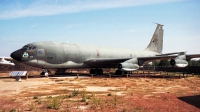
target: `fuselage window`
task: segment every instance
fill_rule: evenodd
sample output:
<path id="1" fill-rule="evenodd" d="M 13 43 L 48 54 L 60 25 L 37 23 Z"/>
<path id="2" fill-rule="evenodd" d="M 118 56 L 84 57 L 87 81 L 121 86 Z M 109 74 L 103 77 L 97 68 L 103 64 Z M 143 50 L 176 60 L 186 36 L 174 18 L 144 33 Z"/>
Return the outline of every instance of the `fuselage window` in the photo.
<path id="1" fill-rule="evenodd" d="M 35 50 L 36 48 L 36 46 L 28 45 L 25 46 L 21 49 L 26 50 Z"/>

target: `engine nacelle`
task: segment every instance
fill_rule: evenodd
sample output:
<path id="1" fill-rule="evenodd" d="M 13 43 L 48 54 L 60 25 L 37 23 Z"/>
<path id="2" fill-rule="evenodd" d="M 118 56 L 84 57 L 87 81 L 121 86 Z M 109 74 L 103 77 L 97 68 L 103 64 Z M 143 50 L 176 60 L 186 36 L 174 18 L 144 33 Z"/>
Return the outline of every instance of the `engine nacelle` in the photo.
<path id="1" fill-rule="evenodd" d="M 171 59 L 170 61 L 170 65 L 178 67 L 186 67 L 188 64 L 189 63 L 185 60 L 177 59 L 173 60 L 175 59 Z"/>
<path id="2" fill-rule="evenodd" d="M 119 69 L 123 71 L 132 71 L 140 69 L 139 68 L 138 64 L 129 63 L 127 62 L 122 62 L 124 63 L 120 63 L 118 66 L 118 70 Z"/>

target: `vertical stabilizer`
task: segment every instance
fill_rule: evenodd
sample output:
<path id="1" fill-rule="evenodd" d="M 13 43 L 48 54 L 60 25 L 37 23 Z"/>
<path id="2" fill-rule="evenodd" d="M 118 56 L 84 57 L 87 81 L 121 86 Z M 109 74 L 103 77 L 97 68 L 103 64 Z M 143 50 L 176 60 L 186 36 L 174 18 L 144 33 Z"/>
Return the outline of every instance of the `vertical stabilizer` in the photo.
<path id="1" fill-rule="evenodd" d="M 154 52 L 161 53 L 162 52 L 163 44 L 163 29 L 161 28 L 165 25 L 163 25 L 156 23 L 157 25 L 156 29 L 150 42 L 148 46 L 145 50 L 153 51 Z"/>

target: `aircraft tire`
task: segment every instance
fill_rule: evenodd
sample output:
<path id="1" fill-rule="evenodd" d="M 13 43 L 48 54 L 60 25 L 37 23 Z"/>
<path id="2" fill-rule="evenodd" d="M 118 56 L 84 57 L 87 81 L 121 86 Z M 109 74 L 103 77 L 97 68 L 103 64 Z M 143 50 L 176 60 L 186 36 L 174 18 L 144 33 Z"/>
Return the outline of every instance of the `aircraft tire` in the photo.
<path id="1" fill-rule="evenodd" d="M 120 73 L 121 75 L 120 70 L 116 70 L 115 73 L 115 75 L 120 75 Z"/>
<path id="2" fill-rule="evenodd" d="M 99 73 L 99 69 L 95 69 L 95 75 L 98 75 Z"/>
<path id="3" fill-rule="evenodd" d="M 102 75 L 103 75 L 103 70 L 101 69 L 99 69 L 99 74 Z"/>
<path id="4" fill-rule="evenodd" d="M 94 69 L 90 69 L 90 74 L 94 74 L 95 72 L 95 70 Z"/>

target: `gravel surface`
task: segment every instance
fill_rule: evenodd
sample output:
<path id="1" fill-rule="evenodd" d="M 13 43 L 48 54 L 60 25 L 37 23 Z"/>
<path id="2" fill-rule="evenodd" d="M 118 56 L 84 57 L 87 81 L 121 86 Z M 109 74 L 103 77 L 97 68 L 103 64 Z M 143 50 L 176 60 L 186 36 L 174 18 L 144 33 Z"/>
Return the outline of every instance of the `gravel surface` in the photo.
<path id="1" fill-rule="evenodd" d="M 46 111 L 50 112 L 59 111 L 72 111 L 76 112 L 81 111 L 103 111 L 136 112 L 200 112 L 200 77 L 192 77 L 179 79 L 167 78 L 125 78 L 121 77 L 109 78 L 59 78 L 55 79 L 45 78 L 32 77 L 27 80 L 24 79 L 20 82 L 16 82 L 14 78 L 0 78 L 0 95 L 1 99 L 0 106 L 0 111 L 10 111 L 14 110 L 25 111 Z M 48 108 L 49 102 L 51 102 L 49 98 L 50 96 L 53 97 L 62 96 L 66 96 L 59 105 L 59 110 Z M 82 101 L 84 94 L 87 99 Z"/>

